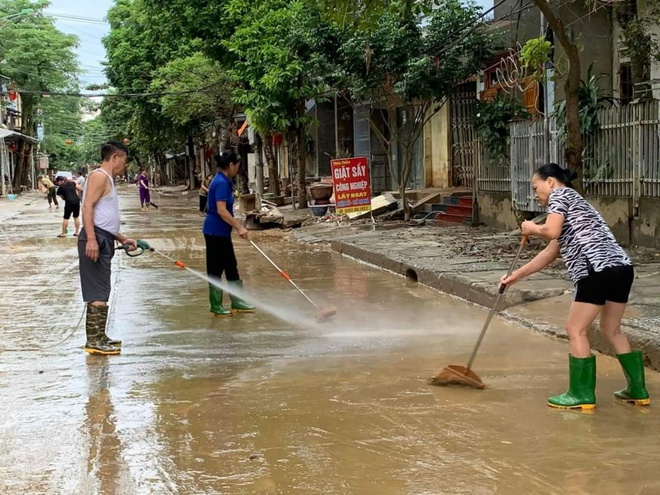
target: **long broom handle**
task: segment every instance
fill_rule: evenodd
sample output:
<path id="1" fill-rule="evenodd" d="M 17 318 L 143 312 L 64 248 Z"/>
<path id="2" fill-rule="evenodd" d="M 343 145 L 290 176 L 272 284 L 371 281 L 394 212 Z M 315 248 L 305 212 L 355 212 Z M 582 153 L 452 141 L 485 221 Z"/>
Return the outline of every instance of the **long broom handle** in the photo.
<path id="1" fill-rule="evenodd" d="M 292 284 L 315 308 L 319 308 L 316 304 L 291 278 L 288 274 L 278 267 L 278 265 L 257 245 L 251 239 L 250 242 L 255 249 L 266 259 L 267 259 L 283 278 Z"/>
<path id="2" fill-rule="evenodd" d="M 476 343 L 469 360 L 467 364 L 467 370 L 470 370 L 479 348 L 491 321 L 502 297 L 506 289 L 506 285 L 504 283 L 500 288 L 495 302 L 487 318 Z M 527 236 L 522 236 L 516 255 L 507 272 L 507 277 L 510 276 L 516 266 L 522 251 L 528 240 Z"/>

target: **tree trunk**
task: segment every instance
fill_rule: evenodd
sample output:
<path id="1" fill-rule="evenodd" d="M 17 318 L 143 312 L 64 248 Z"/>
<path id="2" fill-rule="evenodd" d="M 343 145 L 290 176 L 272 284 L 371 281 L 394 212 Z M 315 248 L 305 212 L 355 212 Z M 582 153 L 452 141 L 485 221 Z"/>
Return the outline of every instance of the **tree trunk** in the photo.
<path id="1" fill-rule="evenodd" d="M 296 131 L 296 151 L 297 171 L 298 193 L 298 209 L 304 209 L 308 207 L 306 184 L 306 163 L 307 155 L 306 151 L 305 132 L 304 126 L 300 126 Z"/>
<path id="2" fill-rule="evenodd" d="M 263 195 L 264 191 L 264 173 L 263 150 L 263 141 L 259 133 L 255 132 L 255 155 L 256 175 L 255 179 L 256 183 L 256 191 L 258 195 Z"/>
<path id="3" fill-rule="evenodd" d="M 26 185 L 30 182 L 28 180 L 29 172 L 31 144 L 25 141 L 20 141 L 18 148 L 18 159 L 14 169 L 12 172 L 12 186 L 15 191 L 20 191 L 22 185 Z"/>
<path id="4" fill-rule="evenodd" d="M 263 146 L 269 173 L 269 187 L 268 192 L 273 194 L 276 196 L 280 196 L 280 187 L 278 169 L 277 164 L 275 160 L 272 141 L 272 137 L 268 136 L 263 142 Z"/>
<path id="5" fill-rule="evenodd" d="M 19 152 L 19 156 L 13 171 L 13 189 L 20 191 L 20 186 L 28 183 L 27 179 L 29 171 L 29 152 L 31 145 L 27 142 L 21 141 L 18 148 Z M 34 97 L 31 95 L 22 95 L 22 112 L 23 120 L 21 132 L 26 135 L 31 137 L 35 135 L 34 122 L 32 117 L 34 105 Z"/>
<path id="6" fill-rule="evenodd" d="M 580 127 L 579 110 L 579 90 L 581 78 L 581 63 L 579 55 L 579 50 L 576 44 L 566 31 L 563 22 L 554 13 L 547 0 L 533 0 L 536 5 L 546 18 L 549 25 L 556 35 L 567 56 L 569 64 L 568 73 L 564 85 L 566 104 L 566 125 L 567 131 L 565 157 L 566 165 L 576 172 L 578 176 L 574 184 L 578 191 L 582 193 L 582 179 L 583 175 L 582 164 L 582 135 Z"/>
<path id="7" fill-rule="evenodd" d="M 248 155 L 251 153 L 251 147 L 248 141 L 242 140 L 238 142 L 237 152 L 241 158 L 241 162 L 238 173 L 238 190 L 241 195 L 250 194 L 249 185 Z"/>
<path id="8" fill-rule="evenodd" d="M 164 186 L 169 185 L 170 181 L 167 175 L 167 160 L 164 153 L 158 151 L 155 155 L 156 162 L 160 177 L 160 184 L 158 185 Z"/>
<path id="9" fill-rule="evenodd" d="M 414 141 L 413 140 L 404 150 L 403 162 L 400 177 L 399 191 L 401 196 L 405 222 L 409 222 L 412 215 L 412 211 L 406 197 L 406 187 L 410 177 L 412 162 L 412 149 L 414 145 Z"/>

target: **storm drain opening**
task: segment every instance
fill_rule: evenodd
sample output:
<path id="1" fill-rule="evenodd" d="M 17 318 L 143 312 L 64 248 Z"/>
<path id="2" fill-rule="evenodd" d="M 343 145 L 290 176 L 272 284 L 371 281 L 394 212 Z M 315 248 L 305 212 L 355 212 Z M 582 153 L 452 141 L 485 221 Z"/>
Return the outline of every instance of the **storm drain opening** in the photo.
<path id="1" fill-rule="evenodd" d="M 406 279 L 410 282 L 418 283 L 418 276 L 414 269 L 408 268 L 405 273 Z"/>

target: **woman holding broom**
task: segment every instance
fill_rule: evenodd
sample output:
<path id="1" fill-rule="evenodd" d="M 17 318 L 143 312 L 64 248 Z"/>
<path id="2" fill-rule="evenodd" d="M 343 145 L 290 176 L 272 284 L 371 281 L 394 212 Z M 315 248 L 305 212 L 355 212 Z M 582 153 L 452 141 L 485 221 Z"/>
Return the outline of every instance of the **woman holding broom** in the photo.
<path id="1" fill-rule="evenodd" d="M 241 158 L 233 151 L 224 151 L 222 155 L 214 157 L 217 163 L 218 172 L 209 187 L 208 193 L 207 214 L 204 221 L 203 230 L 206 247 L 206 259 L 207 273 L 209 277 L 220 279 L 224 273 L 228 284 L 241 291 L 243 287 L 243 283 L 239 275 L 237 261 L 232 241 L 232 232 L 235 228 L 239 237 L 247 240 L 249 236 L 245 227 L 234 218 L 233 208 L 234 200 L 232 179 L 237 175 L 240 165 Z M 255 308 L 236 296 L 230 295 L 231 309 L 226 309 L 223 305 L 223 290 L 209 282 L 209 289 L 210 311 L 212 315 L 220 317 L 228 317 L 237 312 L 254 312 Z"/>
<path id="2" fill-rule="evenodd" d="M 545 268 L 561 255 L 575 286 L 574 300 L 570 307 L 566 328 L 570 343 L 569 366 L 569 388 L 567 392 L 549 398 L 547 404 L 552 407 L 564 409 L 591 409 L 595 407 L 596 361 L 591 352 L 588 333 L 592 323 L 600 312 L 600 330 L 607 338 L 613 347 L 627 380 L 627 387 L 614 393 L 614 399 L 634 405 L 647 405 L 651 403 L 646 389 L 642 352 L 631 348 L 628 339 L 621 332 L 620 326 L 634 278 L 632 261 L 616 241 L 610 229 L 596 209 L 572 188 L 571 182 L 575 177 L 574 173 L 551 163 L 538 169 L 531 180 L 536 200 L 547 208 L 548 216 L 544 225 L 537 225 L 531 221 L 522 222 L 522 234 L 543 237 L 550 241 L 547 247 L 528 263 L 508 276 L 502 277 L 501 284 L 510 285 Z"/>

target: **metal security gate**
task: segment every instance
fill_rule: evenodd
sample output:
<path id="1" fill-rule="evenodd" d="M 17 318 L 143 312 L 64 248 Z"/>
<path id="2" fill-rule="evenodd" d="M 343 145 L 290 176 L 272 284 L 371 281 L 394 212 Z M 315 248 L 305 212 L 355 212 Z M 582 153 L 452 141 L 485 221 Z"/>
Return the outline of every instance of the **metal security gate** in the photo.
<path id="1" fill-rule="evenodd" d="M 477 100 L 477 89 L 476 82 L 468 82 L 459 86 L 456 91 L 450 98 L 451 153 L 451 173 L 453 186 L 458 186 L 473 188 L 476 166 L 478 159 L 479 148 L 477 144 L 476 129 L 474 125 L 474 113 Z"/>

